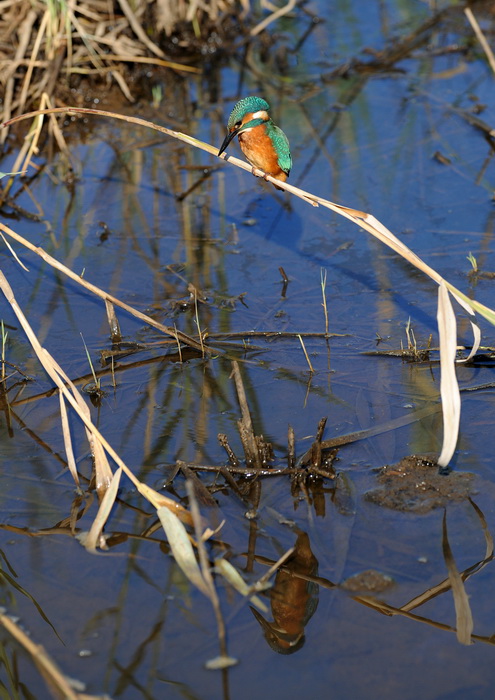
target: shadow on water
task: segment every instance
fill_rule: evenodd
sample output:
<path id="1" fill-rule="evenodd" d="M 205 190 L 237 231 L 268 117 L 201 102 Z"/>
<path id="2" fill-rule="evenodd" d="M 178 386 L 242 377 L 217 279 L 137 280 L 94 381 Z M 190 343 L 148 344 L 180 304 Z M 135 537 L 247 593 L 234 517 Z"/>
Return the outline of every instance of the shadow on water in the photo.
<path id="1" fill-rule="evenodd" d="M 494 680 L 493 542 L 495 485 L 489 436 L 493 423 L 493 352 L 488 328 L 483 353 L 458 369 L 463 411 L 454 471 L 442 476 L 434 466 L 442 438 L 434 286 L 363 232 L 187 145 L 103 120 L 61 121 L 71 157 L 39 150 L 36 175 L 18 182 L 1 214 L 10 227 L 84 278 L 160 323 L 192 337 L 202 330 L 210 355 L 181 343 L 117 308 L 121 340 L 111 342 L 104 303 L 15 243 L 27 273 L 5 251 L 1 266 L 37 335 L 88 400 L 92 420 L 143 483 L 189 507 L 186 483 L 191 483 L 204 521 L 216 529 L 206 544 L 227 629 L 228 653 L 240 663 L 222 671 L 207 670 L 204 663 L 218 656 L 217 627 L 212 607 L 177 565 L 155 510 L 124 476 L 105 533 L 105 549 L 92 556 L 79 544 L 99 508 L 85 431 L 69 416 L 81 492 L 75 492 L 61 436 L 59 396 L 39 366 L 15 317 L 5 304 L 0 402 L 1 516 L 0 523 L 0 606 L 52 656 L 67 677 L 79 679 L 78 691 L 124 698 L 329 698 L 398 698 L 490 698 Z M 357 2 L 316 4 L 318 23 L 299 12 L 280 21 L 281 49 L 266 53 L 252 44 L 209 76 L 163 78 L 160 109 L 143 99 L 133 112 L 220 146 L 228 114 L 238 96 L 263 93 L 291 142 L 294 164 L 290 182 L 340 203 L 371 211 L 450 282 L 487 305 L 493 305 L 493 144 L 475 119 L 488 123 L 495 107 L 492 77 L 460 7 L 431 12 L 424 3 Z M 26 654 L 3 628 L 0 680 L 4 697 L 50 697 Z M 236 569 L 256 597 L 245 598 L 223 577 L 222 560 Z M 486 34 L 493 37 L 493 16 L 483 3 L 475 3 Z M 17 146 L 2 161 L 2 171 L 11 171 Z M 469 324 L 460 318 L 461 336 L 469 342 Z M 470 274 L 469 252 L 480 267 Z"/>

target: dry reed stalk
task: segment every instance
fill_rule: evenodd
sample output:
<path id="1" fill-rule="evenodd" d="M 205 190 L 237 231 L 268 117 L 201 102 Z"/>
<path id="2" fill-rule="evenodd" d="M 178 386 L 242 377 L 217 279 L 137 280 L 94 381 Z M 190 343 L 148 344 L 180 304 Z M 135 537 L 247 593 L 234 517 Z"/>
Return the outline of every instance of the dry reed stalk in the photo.
<path id="1" fill-rule="evenodd" d="M 174 324 L 174 328 L 177 344 L 179 358 L 179 362 L 182 364 L 183 363 L 181 346 L 179 340 L 177 333 L 177 329 L 175 323 Z"/>
<path id="2" fill-rule="evenodd" d="M 191 522 L 190 514 L 178 503 L 166 497 L 139 481 L 91 421 L 89 409 L 80 393 L 51 355 L 42 347 L 17 302 L 11 288 L 2 272 L 0 270 L 0 287 L 28 338 L 33 349 L 44 369 L 58 388 L 60 392 L 72 407 L 85 426 L 90 444 L 95 464 L 97 484 L 97 489 L 103 498 L 97 517 L 97 524 L 91 530 L 91 536 L 87 541 L 86 547 L 91 549 L 99 542 L 101 531 L 111 509 L 116 495 L 116 485 L 120 476 L 113 475 L 106 457 L 106 452 L 111 457 L 132 482 L 139 492 L 158 509 L 163 506 L 169 509 L 187 523 Z M 107 497 L 106 492 L 112 486 L 111 494 Z M 71 450 L 70 444 L 68 450 L 69 454 Z"/>
<path id="3" fill-rule="evenodd" d="M 281 8 L 274 8 L 272 14 L 263 20 L 250 31 L 250 35 L 253 37 L 257 35 L 263 31 L 272 23 L 292 11 L 296 5 L 297 0 L 288 0 L 287 4 Z"/>
<path id="4" fill-rule="evenodd" d="M 140 41 L 155 55 L 159 58 L 164 59 L 166 58 L 162 50 L 151 41 L 145 32 L 127 0 L 118 0 L 120 6 L 122 10 L 127 18 L 132 29 Z"/>
<path id="5" fill-rule="evenodd" d="M 60 407 L 60 411 L 64 443 L 68 467 L 77 486 L 79 487 L 79 477 L 73 450 L 66 405 L 62 393 L 59 393 Z"/>
<path id="6" fill-rule="evenodd" d="M 287 465 L 289 469 L 293 469 L 296 463 L 295 440 L 295 434 L 294 429 L 290 424 L 288 427 L 288 446 Z"/>
<path id="7" fill-rule="evenodd" d="M 470 7 L 465 7 L 464 12 L 474 32 L 484 51 L 490 66 L 495 75 L 495 56 L 482 31 L 477 20 L 472 11 Z"/>
<path id="8" fill-rule="evenodd" d="M 119 322 L 117 317 L 115 311 L 114 305 L 107 299 L 105 299 L 105 304 L 107 317 L 107 321 L 109 325 L 110 337 L 113 343 L 118 343 L 122 340 L 122 336 Z"/>
<path id="9" fill-rule="evenodd" d="M 105 550 L 105 541 L 102 533 L 111 511 L 115 503 L 122 474 L 122 467 L 119 467 L 114 473 L 101 501 L 100 506 L 89 531 L 83 536 L 79 535 L 80 540 L 88 551 L 96 552 L 97 546 Z"/>
<path id="10" fill-rule="evenodd" d="M 2 81 L 6 85 L 5 90 L 2 114 L 7 118 L 11 116 L 15 82 L 15 74 L 25 55 L 29 44 L 32 29 L 37 18 L 36 12 L 31 9 L 18 29 L 18 42 L 16 52 L 13 60 L 7 69 Z M 0 144 L 4 143 L 8 132 L 0 133 Z"/>
<path id="11" fill-rule="evenodd" d="M 19 625 L 2 609 L 0 612 L 0 622 L 3 626 L 29 654 L 49 688 L 53 691 L 55 697 L 62 697 L 66 700 L 110 700 L 110 696 L 94 696 L 77 692 L 72 686 L 68 679 L 58 667 L 45 650 L 43 646 L 33 641 Z"/>
<path id="12" fill-rule="evenodd" d="M 247 465 L 252 465 L 258 470 L 262 468 L 262 463 L 259 450 L 257 444 L 243 382 L 238 363 L 237 361 L 232 361 L 232 375 L 234 379 L 241 413 L 241 420 L 237 422 L 239 433 L 244 450 Z"/>
<path id="13" fill-rule="evenodd" d="M 175 62 L 152 57 L 117 54 L 105 54 L 105 59 L 115 61 L 148 64 L 155 66 L 156 65 L 173 69 L 179 71 L 187 72 L 195 74 L 200 74 L 202 70 L 194 66 L 188 66 Z M 86 56 L 81 56 L 77 63 L 86 62 L 90 59 Z"/>
<path id="14" fill-rule="evenodd" d="M 295 195 L 314 206 L 322 206 L 346 218 L 359 227 L 363 228 L 397 253 L 439 285 L 444 284 L 446 288 L 469 315 L 474 338 L 472 350 L 469 357 L 473 356 L 478 349 L 481 335 L 474 318 L 475 311 L 484 317 L 495 326 L 495 311 L 478 302 L 473 301 L 445 280 L 441 275 L 422 260 L 379 221 L 370 214 L 337 204 L 267 175 L 260 170 L 255 169 L 249 164 L 236 158 L 222 154 L 223 159 L 256 175 L 263 176 L 266 180 Z M 0 125 L 0 129 L 20 120 L 32 118 L 41 114 L 67 113 L 72 114 L 94 114 L 118 119 L 150 128 L 170 136 L 216 156 L 218 152 L 216 148 L 180 132 L 161 127 L 142 119 L 100 110 L 77 108 L 58 108 L 50 110 L 40 110 L 16 117 Z M 440 466 L 446 466 L 452 457 L 452 435 L 444 435 Z M 442 366 L 446 376 L 453 377 L 457 386 L 455 374 Z M 441 353 L 441 361 L 446 362 L 445 358 L 449 353 Z"/>
<path id="15" fill-rule="evenodd" d="M 291 547 L 275 562 L 261 578 L 249 588 L 253 591 L 257 591 L 264 590 L 269 579 L 277 570 L 285 564 L 285 563 L 296 550 L 296 547 Z"/>
<path id="16" fill-rule="evenodd" d="M 91 422 L 89 409 L 80 393 L 55 360 L 41 345 L 16 300 L 11 288 L 2 272 L 0 270 L 0 287 L 22 327 L 35 353 L 43 367 L 52 380 L 59 388 L 65 397 L 84 422 L 87 429 L 87 435 L 94 461 L 96 476 L 96 489 L 102 496 L 110 482 L 112 475 L 104 450 L 98 438 L 98 432 Z M 68 456 L 72 452 L 72 446 L 66 445 Z"/>
<path id="17" fill-rule="evenodd" d="M 35 39 L 34 45 L 32 49 L 22 87 L 21 94 L 19 99 L 18 110 L 21 114 L 25 105 L 30 85 L 35 63 L 40 49 L 41 43 L 44 37 L 47 27 L 50 14 L 48 8 L 43 15 L 40 26 Z"/>
<path id="18" fill-rule="evenodd" d="M 460 574 L 463 582 L 473 575 L 479 572 L 489 563 L 494 559 L 494 545 L 493 538 L 488 528 L 486 520 L 482 512 L 470 497 L 468 499 L 476 514 L 479 520 L 484 533 L 486 546 L 484 558 L 464 570 Z M 426 591 L 416 596 L 401 607 L 402 611 L 409 612 L 447 591 L 451 589 L 451 582 L 450 577 L 439 583 L 429 587 Z"/>
<path id="19" fill-rule="evenodd" d="M 301 334 L 298 334 L 298 338 L 300 342 L 305 358 L 309 368 L 309 372 L 310 371 L 312 375 L 314 373 L 314 369 L 306 349 L 305 344 L 302 338 Z"/>
<path id="20" fill-rule="evenodd" d="M 107 305 L 107 302 L 125 310 L 136 318 L 179 341 L 204 353 L 210 353 L 211 349 L 202 342 L 197 341 L 186 334 L 171 327 L 165 326 L 120 300 L 94 285 L 88 282 L 51 256 L 40 247 L 35 246 L 29 241 L 18 234 L 4 224 L 0 223 L 0 231 L 6 234 L 39 256 L 50 265 L 64 274 L 87 290 L 103 299 Z"/>
<path id="21" fill-rule="evenodd" d="M 198 551 L 199 559 L 199 565 L 194 552 L 193 543 L 184 526 L 177 516 L 167 508 L 158 508 L 157 513 L 169 543 L 173 557 L 180 568 L 189 581 L 204 595 L 209 599 L 214 610 L 217 625 L 220 648 L 220 657 L 206 663 L 208 668 L 224 668 L 236 664 L 236 660 L 228 656 L 227 651 L 225 627 L 218 597 L 215 587 L 209 561 L 204 543 L 204 539 L 212 535 L 210 531 L 202 532 L 203 526 L 201 517 L 195 496 L 193 483 L 187 478 L 186 485 L 190 510 L 195 533 L 195 545 Z"/>
<path id="22" fill-rule="evenodd" d="M 215 572 L 221 574 L 230 585 L 242 595 L 250 600 L 249 601 L 263 612 L 268 613 L 268 608 L 264 602 L 257 596 L 253 594 L 254 590 L 263 590 L 269 586 L 258 587 L 258 582 L 252 586 L 248 585 L 237 570 L 225 558 L 221 557 L 214 560 L 215 568 Z"/>

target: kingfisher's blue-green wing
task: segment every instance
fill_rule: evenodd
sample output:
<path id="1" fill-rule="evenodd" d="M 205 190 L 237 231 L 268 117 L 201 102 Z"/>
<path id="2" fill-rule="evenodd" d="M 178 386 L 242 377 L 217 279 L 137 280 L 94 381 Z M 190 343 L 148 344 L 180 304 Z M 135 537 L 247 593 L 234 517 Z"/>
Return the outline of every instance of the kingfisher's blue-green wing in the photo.
<path id="1" fill-rule="evenodd" d="M 292 160 L 290 150 L 289 142 L 284 132 L 278 127 L 272 123 L 273 124 L 267 124 L 267 130 L 277 152 L 278 156 L 278 163 L 281 168 L 288 176 L 292 167 Z"/>

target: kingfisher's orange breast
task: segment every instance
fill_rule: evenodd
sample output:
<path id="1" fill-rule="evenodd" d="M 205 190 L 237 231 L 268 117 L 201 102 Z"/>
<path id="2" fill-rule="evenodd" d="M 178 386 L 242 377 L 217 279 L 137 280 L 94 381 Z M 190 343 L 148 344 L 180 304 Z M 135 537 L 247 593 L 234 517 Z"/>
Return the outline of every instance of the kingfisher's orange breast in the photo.
<path id="1" fill-rule="evenodd" d="M 287 179 L 287 175 L 280 167 L 278 163 L 278 156 L 273 146 L 271 139 L 267 134 L 264 126 L 257 126 L 247 131 L 241 132 L 238 137 L 241 148 L 248 161 L 255 167 L 261 169 L 267 174 L 277 178 L 285 182 Z"/>

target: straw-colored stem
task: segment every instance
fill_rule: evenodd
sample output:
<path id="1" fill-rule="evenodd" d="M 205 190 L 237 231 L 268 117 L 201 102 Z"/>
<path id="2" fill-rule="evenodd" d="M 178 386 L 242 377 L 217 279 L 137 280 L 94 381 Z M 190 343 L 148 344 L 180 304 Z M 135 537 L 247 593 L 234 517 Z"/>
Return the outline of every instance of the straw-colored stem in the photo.
<path id="1" fill-rule="evenodd" d="M 479 25 L 479 24 L 472 11 L 468 6 L 464 11 L 468 20 L 470 23 L 472 28 L 486 55 L 491 68 L 495 75 L 495 57 L 492 50 L 485 37 Z"/>
<path id="2" fill-rule="evenodd" d="M 314 373 L 314 369 L 308 354 L 303 340 L 300 334 L 298 334 L 298 337 L 302 348 L 311 373 Z"/>

